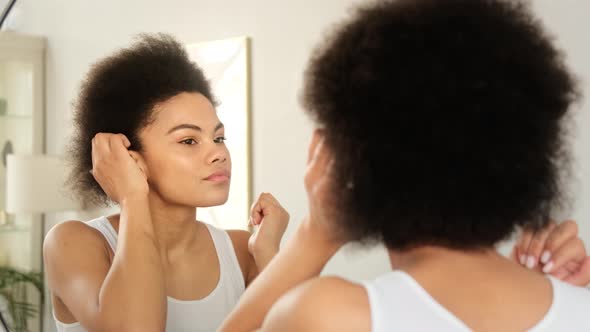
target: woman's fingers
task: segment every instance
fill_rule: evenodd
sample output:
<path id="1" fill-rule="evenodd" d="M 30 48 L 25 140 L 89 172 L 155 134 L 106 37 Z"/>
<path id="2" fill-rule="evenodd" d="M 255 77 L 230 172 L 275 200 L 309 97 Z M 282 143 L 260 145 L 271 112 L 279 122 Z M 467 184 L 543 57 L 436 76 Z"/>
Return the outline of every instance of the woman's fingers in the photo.
<path id="1" fill-rule="evenodd" d="M 525 263 L 527 268 L 532 269 L 536 267 L 538 263 L 542 258 L 545 259 L 547 255 L 545 251 L 544 251 L 547 239 L 556 226 L 552 220 L 544 229 L 537 230 L 530 239 L 528 248 L 524 254 L 526 255 Z M 546 259 L 543 263 L 547 263 Z"/>
<path id="2" fill-rule="evenodd" d="M 524 228 L 515 246 L 515 255 L 521 265 L 526 265 L 527 259 L 527 251 L 534 235 L 534 231 L 530 229 Z"/>
<path id="3" fill-rule="evenodd" d="M 590 259 L 587 255 L 584 243 L 578 236 L 578 228 L 577 223 L 571 220 L 567 220 L 557 225 L 553 221 L 545 228 L 535 232 L 525 229 L 522 233 L 514 247 L 510 257 L 531 269 L 537 267 L 537 269 L 556 278 L 575 285 L 584 286 L 590 284 Z"/>
<path id="4" fill-rule="evenodd" d="M 576 223 L 571 220 L 567 220 L 556 226 L 546 239 L 546 241 L 543 252 L 541 255 L 541 263 L 547 266 L 552 260 L 552 258 L 560 248 L 564 246 L 568 241 L 576 241 L 578 234 L 578 227 Z M 552 264 L 556 265 L 554 259 Z M 583 249 L 583 242 L 582 247 Z M 585 256 L 585 249 L 584 254 Z"/>
<path id="5" fill-rule="evenodd" d="M 543 270 L 544 273 L 550 273 L 557 269 L 559 269 L 566 266 L 566 264 L 571 262 L 579 264 L 586 258 L 586 253 L 583 241 L 577 237 L 569 240 L 560 247 L 552 251 L 551 257 L 549 261 L 544 265 Z"/>
<path id="6" fill-rule="evenodd" d="M 119 202 L 123 198 L 130 195 L 143 194 L 149 192 L 149 186 L 147 182 L 148 174 L 148 170 L 139 153 L 128 149 L 131 145 L 129 140 L 125 135 L 108 133 L 97 133 L 91 142 L 92 146 L 92 175 L 107 195 L 114 201 Z"/>
<path id="7" fill-rule="evenodd" d="M 268 193 L 262 193 L 253 204 L 251 208 L 250 225 L 259 225 L 262 221 L 263 217 L 267 214 L 269 209 L 275 208 L 279 211 L 284 210 L 282 206 L 274 196 Z"/>
<path id="8" fill-rule="evenodd" d="M 578 269 L 576 270 L 568 276 L 563 279 L 564 281 L 574 285 L 585 287 L 590 283 L 590 257 L 586 257 L 582 262 Z"/>

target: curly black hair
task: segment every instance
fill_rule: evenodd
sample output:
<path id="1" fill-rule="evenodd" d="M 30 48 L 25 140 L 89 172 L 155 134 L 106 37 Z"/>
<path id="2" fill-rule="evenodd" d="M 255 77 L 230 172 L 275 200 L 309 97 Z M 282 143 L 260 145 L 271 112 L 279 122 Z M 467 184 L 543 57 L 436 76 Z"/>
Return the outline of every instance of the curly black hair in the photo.
<path id="1" fill-rule="evenodd" d="M 518 226 L 537 228 L 546 225 L 551 212 L 565 201 L 563 183 L 567 178 L 562 170 L 569 168 L 568 129 L 570 109 L 579 96 L 576 80 L 566 67 L 563 56 L 525 2 L 492 0 L 396 0 L 376 2 L 359 8 L 349 20 L 338 26 L 312 56 L 306 72 L 302 99 L 303 105 L 319 127 L 324 127 L 327 143 L 335 155 L 332 197 L 338 202 L 337 223 L 349 239 L 364 242 L 382 241 L 389 249 L 404 250 L 426 245 L 440 246 L 454 249 L 475 250 L 488 248 L 509 237 Z"/>
<path id="2" fill-rule="evenodd" d="M 169 34 L 143 34 L 138 37 L 134 44 L 127 48 L 122 49 L 94 64 L 83 82 L 75 105 L 74 126 L 74 134 L 67 155 L 72 165 L 72 171 L 67 182 L 76 196 L 87 205 L 109 205 L 111 201 L 89 172 L 92 167 L 91 148 L 91 140 L 99 132 L 124 134 L 130 139 L 132 150 L 141 151 L 142 147 L 138 135 L 138 131 L 150 123 L 155 106 L 182 92 L 198 92 L 215 104 L 215 100 L 209 83 L 200 67 L 196 63 L 191 61 L 184 47 Z"/>

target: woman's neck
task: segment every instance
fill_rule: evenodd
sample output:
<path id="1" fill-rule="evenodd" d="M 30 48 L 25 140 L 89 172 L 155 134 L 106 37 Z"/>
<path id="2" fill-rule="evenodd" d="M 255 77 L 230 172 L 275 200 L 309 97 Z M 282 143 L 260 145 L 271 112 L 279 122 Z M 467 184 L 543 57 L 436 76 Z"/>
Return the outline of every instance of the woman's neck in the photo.
<path id="1" fill-rule="evenodd" d="M 164 201 L 158 196 L 150 194 L 148 198 L 152 225 L 161 255 L 166 261 L 174 261 L 176 257 L 181 257 L 187 250 L 187 249 L 195 244 L 201 232 L 206 231 L 206 228 L 196 222 L 196 208 L 171 204 Z M 119 214 L 114 218 L 118 227 L 119 218 Z"/>
<path id="2" fill-rule="evenodd" d="M 451 265 L 460 264 L 464 267 L 464 264 L 477 264 L 481 263 L 488 264 L 493 261 L 506 261 L 506 259 L 502 256 L 493 248 L 489 248 L 477 250 L 466 250 L 452 249 L 436 246 L 423 246 L 402 251 L 392 250 L 388 250 L 391 264 L 393 269 L 410 270 L 425 265 L 435 264 L 436 265 L 443 265 L 447 264 Z"/>

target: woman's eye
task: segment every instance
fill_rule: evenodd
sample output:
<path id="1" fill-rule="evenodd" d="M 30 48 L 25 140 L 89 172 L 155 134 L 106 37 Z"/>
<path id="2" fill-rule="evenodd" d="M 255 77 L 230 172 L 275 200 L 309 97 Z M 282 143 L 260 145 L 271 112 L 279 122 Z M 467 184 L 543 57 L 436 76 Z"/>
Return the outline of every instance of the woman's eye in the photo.
<path id="1" fill-rule="evenodd" d="M 181 141 L 180 143 L 183 144 L 192 145 L 197 144 L 196 140 L 195 140 L 191 138 L 190 139 L 186 139 Z"/>
<path id="2" fill-rule="evenodd" d="M 215 139 L 214 142 L 217 143 L 223 143 L 228 139 L 225 137 L 219 137 Z"/>

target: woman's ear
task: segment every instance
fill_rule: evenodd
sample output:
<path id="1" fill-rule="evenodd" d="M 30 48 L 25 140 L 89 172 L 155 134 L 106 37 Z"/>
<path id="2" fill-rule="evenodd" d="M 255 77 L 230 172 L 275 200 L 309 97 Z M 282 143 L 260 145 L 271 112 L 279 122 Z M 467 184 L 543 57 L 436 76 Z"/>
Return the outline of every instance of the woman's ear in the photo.
<path id="1" fill-rule="evenodd" d="M 309 193 L 316 190 L 311 189 L 313 188 L 317 188 L 319 184 L 325 184 L 331 180 L 333 165 L 334 161 L 332 152 L 327 145 L 325 139 L 324 130 L 317 129 L 314 133 L 310 144 L 308 161 L 304 179 L 305 186 Z"/>
<path id="2" fill-rule="evenodd" d="M 130 155 L 135 161 L 140 169 L 144 174 L 145 175 L 147 180 L 149 181 L 149 171 L 145 162 L 145 161 L 139 152 L 128 150 L 130 151 L 128 151 Z"/>
<path id="3" fill-rule="evenodd" d="M 314 130 L 309 146 L 308 151 L 308 158 L 307 162 L 309 165 L 314 157 L 314 156 L 317 151 L 320 144 L 325 138 L 324 133 L 325 133 L 323 129 L 318 128 Z"/>

